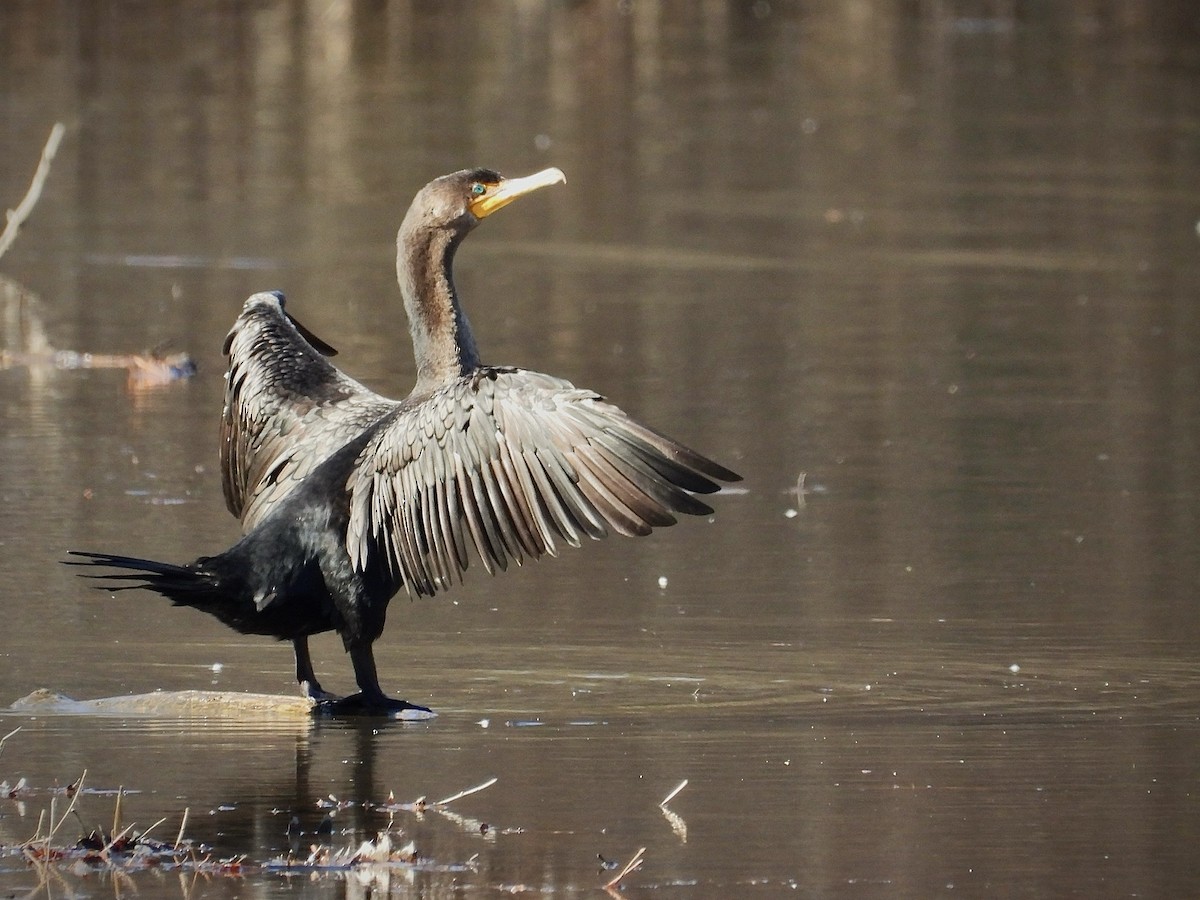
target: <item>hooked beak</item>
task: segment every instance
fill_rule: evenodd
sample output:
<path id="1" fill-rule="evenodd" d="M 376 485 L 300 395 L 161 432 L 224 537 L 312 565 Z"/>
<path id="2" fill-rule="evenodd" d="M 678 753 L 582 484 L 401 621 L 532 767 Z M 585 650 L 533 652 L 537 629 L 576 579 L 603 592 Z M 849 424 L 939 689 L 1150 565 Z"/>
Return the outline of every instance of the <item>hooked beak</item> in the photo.
<path id="1" fill-rule="evenodd" d="M 560 169 L 552 167 L 528 176 L 504 180 L 489 189 L 487 193 L 471 201 L 469 205 L 472 214 L 481 219 L 521 197 L 541 188 L 558 183 L 565 183 L 565 175 Z"/>

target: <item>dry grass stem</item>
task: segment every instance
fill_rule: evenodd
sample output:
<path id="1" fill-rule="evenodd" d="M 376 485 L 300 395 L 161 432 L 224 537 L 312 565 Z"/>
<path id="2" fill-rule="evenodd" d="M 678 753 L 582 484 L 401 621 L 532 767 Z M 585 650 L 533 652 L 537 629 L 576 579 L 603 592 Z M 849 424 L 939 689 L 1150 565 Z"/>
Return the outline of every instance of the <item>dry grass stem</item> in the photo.
<path id="1" fill-rule="evenodd" d="M 43 809 L 39 814 L 39 818 L 36 827 L 35 834 L 26 841 L 23 846 L 27 847 L 40 840 L 43 825 L 46 820 L 46 810 Z"/>
<path id="2" fill-rule="evenodd" d="M 183 841 L 184 832 L 187 823 L 190 810 L 190 807 L 185 807 L 180 826 L 174 845 L 173 849 L 178 850 Z"/>
<path id="3" fill-rule="evenodd" d="M 0 751 L 1 753 L 5 742 L 10 738 L 17 734 L 21 730 L 22 726 L 18 726 L 18 727 L 2 737 L 0 737 Z"/>
<path id="4" fill-rule="evenodd" d="M 114 808 L 113 823 L 109 833 L 114 836 L 120 828 L 121 813 L 123 794 L 123 785 L 120 785 L 117 790 L 116 798 Z"/>
<path id="5" fill-rule="evenodd" d="M 607 882 L 604 886 L 607 889 L 615 888 L 621 881 L 626 876 L 641 867 L 644 861 L 644 855 L 646 848 L 642 846 L 633 856 L 620 871 L 616 876 Z"/>
<path id="6" fill-rule="evenodd" d="M 59 819 L 55 822 L 55 798 L 51 798 L 50 825 L 45 841 L 45 850 L 50 851 L 50 843 L 56 833 L 74 809 L 77 799 L 81 795 L 85 778 L 87 774 L 86 768 L 76 783 L 76 789 L 72 795 L 67 809 Z"/>
<path id="7" fill-rule="evenodd" d="M 109 840 L 100 851 L 101 856 L 108 859 L 113 848 L 130 833 L 131 833 L 136 823 L 132 823 L 119 833 L 113 834 Z"/>
<path id="8" fill-rule="evenodd" d="M 521 833 L 521 829 L 498 829 L 481 821 L 461 817 L 445 808 L 447 804 L 486 789 L 499 781 L 495 777 L 433 803 L 396 804 L 391 794 L 386 804 L 362 803 L 389 816 L 389 829 L 377 832 L 377 838 L 335 849 L 327 839 L 311 846 L 312 852 L 307 858 L 292 853 L 263 862 L 248 862 L 247 855 L 216 859 L 202 845 L 184 841 L 191 809 L 185 807 L 173 845 L 148 837 L 168 820 L 164 816 L 139 833 L 136 822 L 123 823 L 124 786 L 116 790 L 111 832 L 101 826 L 86 828 L 80 815 L 78 800 L 88 773 L 85 769 L 77 782 L 51 792 L 48 810 L 42 809 L 35 834 L 23 844 L 10 848 L 0 845 L 0 851 L 20 853 L 40 874 L 39 890 L 46 890 L 58 878 L 68 896 L 78 895 L 62 881 L 62 873 L 84 875 L 99 872 L 111 880 L 118 897 L 138 890 L 134 877 L 148 867 L 176 867 L 192 875 L 191 881 L 180 879 L 185 899 L 200 875 L 242 876 L 249 871 L 259 872 L 313 870 L 314 874 L 337 871 L 356 872 L 358 880 L 386 883 L 391 866 L 429 865 L 419 857 L 414 840 L 397 847 L 392 829 L 394 812 L 405 809 L 420 818 L 425 812 L 443 815 L 466 831 L 493 841 L 497 833 Z M 77 841 L 58 838 L 69 815 L 78 821 L 83 834 Z M 317 805 L 335 811 L 351 805 L 332 796 Z M 57 800 L 65 793 L 71 799 L 63 812 Z M 621 874 L 633 871 L 639 863 L 636 857 Z"/>
<path id="9" fill-rule="evenodd" d="M 166 817 L 163 817 L 141 832 L 138 836 L 138 841 L 145 839 L 150 832 L 166 821 Z"/>

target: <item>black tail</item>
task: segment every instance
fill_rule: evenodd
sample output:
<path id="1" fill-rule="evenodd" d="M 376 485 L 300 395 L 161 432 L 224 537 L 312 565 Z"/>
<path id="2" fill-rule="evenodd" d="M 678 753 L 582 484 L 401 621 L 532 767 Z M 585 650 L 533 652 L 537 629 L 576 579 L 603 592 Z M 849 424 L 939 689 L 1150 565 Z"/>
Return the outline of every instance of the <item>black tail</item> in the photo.
<path id="1" fill-rule="evenodd" d="M 108 591 L 147 589 L 166 597 L 176 605 L 194 608 L 211 615 L 241 633 L 262 634 L 291 639 L 296 636 L 330 628 L 323 618 L 316 629 L 308 618 L 296 621 L 290 606 L 284 603 L 273 606 L 274 593 L 256 592 L 239 573 L 242 562 L 239 556 L 228 557 L 229 551 L 216 557 L 203 557 L 186 566 L 105 553 L 68 551 L 70 556 L 80 558 L 61 561 L 67 565 L 88 567 L 79 575 L 102 582 L 94 587 Z M 102 574 L 92 571 L 92 566 L 126 571 Z"/>
<path id="2" fill-rule="evenodd" d="M 96 585 L 97 589 L 115 591 L 140 588 L 152 590 L 180 605 L 204 608 L 209 605 L 218 593 L 219 583 L 217 575 L 192 566 L 181 566 L 150 560 L 103 553 L 68 551 L 69 555 L 83 558 L 79 560 L 63 560 L 64 565 L 103 567 L 130 570 L 132 574 L 120 573 L 100 574 L 89 571 L 78 573 L 82 576 L 106 582 L 115 580 L 135 582 L 130 584 L 114 585 L 110 584 Z"/>

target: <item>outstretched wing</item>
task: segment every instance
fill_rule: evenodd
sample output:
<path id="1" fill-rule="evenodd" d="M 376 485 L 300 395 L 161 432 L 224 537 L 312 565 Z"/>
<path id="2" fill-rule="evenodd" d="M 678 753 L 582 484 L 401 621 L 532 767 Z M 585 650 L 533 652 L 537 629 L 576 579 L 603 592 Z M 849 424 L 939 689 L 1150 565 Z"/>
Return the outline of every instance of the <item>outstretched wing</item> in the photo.
<path id="1" fill-rule="evenodd" d="M 224 350 L 229 357 L 221 431 L 221 464 L 225 498 L 230 512 L 241 519 L 244 532 L 251 529 L 318 464 L 399 404 L 377 394 L 342 373 L 325 358 L 336 351 L 298 324 L 284 309 L 284 296 L 276 291 L 251 295 L 226 339 Z"/>
<path id="2" fill-rule="evenodd" d="M 467 569 L 471 544 L 489 573 L 509 562 L 555 554 L 559 541 L 578 547 L 583 537 L 602 539 L 610 529 L 626 535 L 646 535 L 654 528 L 675 523 L 675 513 L 705 515 L 713 510 L 692 494 L 717 492 L 720 482 L 741 480 L 735 473 L 635 421 L 593 392 L 577 389 L 565 381 L 529 371 L 485 369 L 437 391 L 423 401 L 397 410 L 363 451 L 350 482 L 351 508 L 346 548 L 358 570 L 381 563 L 414 594 L 434 594 Z"/>

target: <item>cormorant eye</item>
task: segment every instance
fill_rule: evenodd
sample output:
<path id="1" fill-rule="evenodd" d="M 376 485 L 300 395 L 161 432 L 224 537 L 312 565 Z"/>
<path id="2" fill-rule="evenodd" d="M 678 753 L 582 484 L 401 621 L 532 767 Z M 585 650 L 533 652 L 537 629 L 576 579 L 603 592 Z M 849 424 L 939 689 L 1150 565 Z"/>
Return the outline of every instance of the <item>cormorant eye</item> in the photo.
<path id="1" fill-rule="evenodd" d="M 479 182 L 474 182 L 471 186 L 470 190 L 473 196 L 481 196 L 485 193 L 487 189 L 485 185 Z"/>

